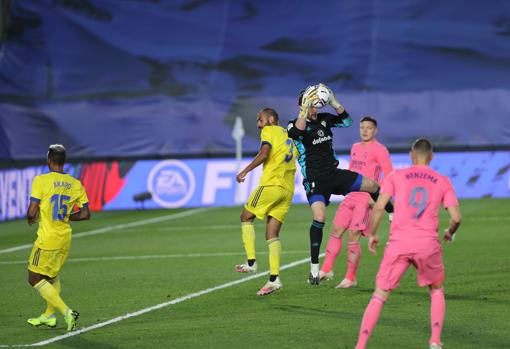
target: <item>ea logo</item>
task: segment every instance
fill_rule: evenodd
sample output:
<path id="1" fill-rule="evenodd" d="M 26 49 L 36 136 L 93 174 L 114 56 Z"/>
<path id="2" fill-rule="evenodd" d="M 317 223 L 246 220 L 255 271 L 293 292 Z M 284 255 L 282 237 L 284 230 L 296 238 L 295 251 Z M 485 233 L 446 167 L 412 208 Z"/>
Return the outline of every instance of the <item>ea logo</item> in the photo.
<path id="1" fill-rule="evenodd" d="M 149 173 L 147 185 L 148 189 L 152 194 L 152 198 L 159 206 L 167 208 L 175 208 L 183 206 L 190 200 L 194 193 L 195 189 L 195 178 L 193 173 L 189 167 L 184 162 L 177 160 L 166 160 L 158 163 Z"/>

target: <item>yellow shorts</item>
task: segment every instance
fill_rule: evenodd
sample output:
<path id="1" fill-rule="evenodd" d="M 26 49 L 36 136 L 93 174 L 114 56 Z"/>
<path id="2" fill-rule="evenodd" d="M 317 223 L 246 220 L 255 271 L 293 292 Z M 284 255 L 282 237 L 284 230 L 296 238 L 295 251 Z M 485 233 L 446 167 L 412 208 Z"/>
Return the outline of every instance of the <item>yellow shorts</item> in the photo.
<path id="1" fill-rule="evenodd" d="M 245 205 L 245 209 L 254 214 L 257 218 L 262 220 L 267 216 L 273 217 L 282 223 L 283 223 L 290 207 L 293 195 L 293 192 L 290 192 L 282 187 L 278 186 L 259 186 L 252 192 Z"/>
<path id="2" fill-rule="evenodd" d="M 41 249 L 34 244 L 34 246 L 30 255 L 29 260 L 28 269 L 33 272 L 39 274 L 45 275 L 51 278 L 56 277 L 68 256 L 70 247 L 70 243 L 60 249 L 54 250 L 45 250 Z"/>

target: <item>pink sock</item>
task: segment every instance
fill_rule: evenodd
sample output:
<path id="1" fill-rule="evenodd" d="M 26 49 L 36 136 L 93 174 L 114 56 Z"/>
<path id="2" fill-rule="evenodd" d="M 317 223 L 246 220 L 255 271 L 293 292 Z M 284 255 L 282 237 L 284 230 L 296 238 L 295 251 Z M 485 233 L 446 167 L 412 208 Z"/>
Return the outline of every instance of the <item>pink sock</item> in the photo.
<path id="1" fill-rule="evenodd" d="M 355 281 L 356 279 L 356 274 L 359 264 L 361 252 L 360 245 L 358 241 L 354 242 L 349 242 L 348 245 L 348 259 L 347 272 L 345 276 L 345 278 L 350 279 L 348 280 Z"/>
<path id="2" fill-rule="evenodd" d="M 431 311 L 430 315 L 431 319 L 431 334 L 430 343 L 434 343 L 441 344 L 440 339 L 444 320 L 445 314 L 445 305 L 444 288 L 439 289 L 430 289 L 431 305 Z"/>
<path id="3" fill-rule="evenodd" d="M 330 272 L 333 268 L 334 263 L 336 258 L 339 254 L 341 250 L 342 246 L 342 238 L 331 234 L 326 248 L 326 252 L 324 260 L 321 271 L 326 272 Z"/>
<path id="4" fill-rule="evenodd" d="M 365 349 L 369 338 L 378 320 L 380 313 L 385 302 L 383 298 L 375 294 L 373 294 L 371 299 L 365 311 L 361 324 L 358 340 L 355 349 Z"/>

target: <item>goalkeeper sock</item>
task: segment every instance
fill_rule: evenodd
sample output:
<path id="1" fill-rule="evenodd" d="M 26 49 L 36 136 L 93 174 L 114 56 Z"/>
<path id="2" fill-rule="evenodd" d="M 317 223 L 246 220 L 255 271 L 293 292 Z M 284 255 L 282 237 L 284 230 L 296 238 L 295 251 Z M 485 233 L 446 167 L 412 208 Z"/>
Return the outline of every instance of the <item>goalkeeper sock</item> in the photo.
<path id="1" fill-rule="evenodd" d="M 320 247 L 322 242 L 323 230 L 325 223 L 317 221 L 318 220 L 314 220 L 310 228 L 310 244 L 311 264 L 318 264 L 319 262 Z"/>

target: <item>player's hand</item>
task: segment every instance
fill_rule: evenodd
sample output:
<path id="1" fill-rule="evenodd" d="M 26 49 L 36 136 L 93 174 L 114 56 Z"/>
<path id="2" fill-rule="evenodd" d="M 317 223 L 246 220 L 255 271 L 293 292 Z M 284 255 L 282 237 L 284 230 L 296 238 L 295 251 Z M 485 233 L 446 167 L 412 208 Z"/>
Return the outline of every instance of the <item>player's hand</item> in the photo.
<path id="1" fill-rule="evenodd" d="M 328 102 L 329 105 L 336 110 L 341 107 L 343 109 L 344 109 L 343 107 L 338 101 L 333 91 L 327 86 L 321 83 L 320 85 L 321 85 L 327 89 L 329 93 L 330 96 Z"/>
<path id="2" fill-rule="evenodd" d="M 237 174 L 236 179 L 238 183 L 241 183 L 245 181 L 245 177 L 247 176 L 247 172 L 245 172 L 244 170 L 242 171 L 241 172 Z"/>
<path id="3" fill-rule="evenodd" d="M 444 234 L 443 238 L 446 243 L 453 243 L 455 239 L 455 234 L 452 234 L 448 228 L 444 230 Z"/>
<path id="4" fill-rule="evenodd" d="M 375 256 L 377 255 L 376 248 L 377 248 L 379 244 L 379 240 L 377 235 L 374 235 L 370 234 L 369 237 L 368 248 L 371 253 Z"/>
<path id="5" fill-rule="evenodd" d="M 313 101 L 318 98 L 317 94 L 315 93 L 314 93 L 303 98 L 300 109 L 299 118 L 307 118 L 309 114 L 309 111 L 312 105 L 313 105 Z"/>

